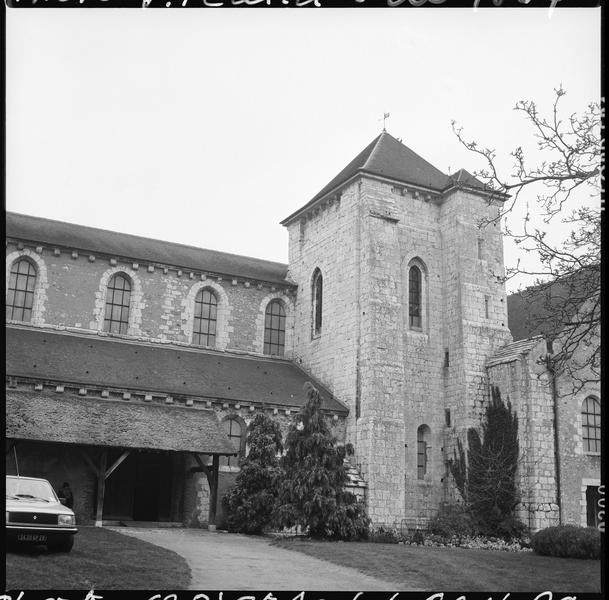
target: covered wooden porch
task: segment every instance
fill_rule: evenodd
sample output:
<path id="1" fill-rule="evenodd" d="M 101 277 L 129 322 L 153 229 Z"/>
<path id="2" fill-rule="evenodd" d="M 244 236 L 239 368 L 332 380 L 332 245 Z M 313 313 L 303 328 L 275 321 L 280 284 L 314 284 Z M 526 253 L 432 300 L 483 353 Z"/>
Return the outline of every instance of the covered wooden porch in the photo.
<path id="1" fill-rule="evenodd" d="M 7 390 L 6 419 L 7 453 L 16 452 L 20 443 L 26 441 L 70 445 L 72 454 L 77 452 L 95 478 L 95 525 L 102 526 L 108 505 L 107 489 L 122 478 L 122 487 L 130 493 L 136 493 L 136 481 L 127 470 L 136 464 L 148 463 L 148 481 L 157 480 L 161 489 L 165 491 L 163 498 L 177 488 L 169 470 L 156 467 L 171 459 L 192 457 L 196 466 L 189 469 L 189 473 L 202 471 L 206 476 L 210 491 L 208 527 L 215 530 L 218 499 L 219 456 L 235 455 L 235 450 L 221 428 L 214 411 L 192 407 L 170 406 L 142 402 L 81 397 L 75 394 L 64 393 L 59 396 L 50 392 L 39 391 Z M 170 498 L 169 514 L 177 514 L 171 505 L 176 499 Z M 113 495 L 120 498 L 120 490 Z"/>

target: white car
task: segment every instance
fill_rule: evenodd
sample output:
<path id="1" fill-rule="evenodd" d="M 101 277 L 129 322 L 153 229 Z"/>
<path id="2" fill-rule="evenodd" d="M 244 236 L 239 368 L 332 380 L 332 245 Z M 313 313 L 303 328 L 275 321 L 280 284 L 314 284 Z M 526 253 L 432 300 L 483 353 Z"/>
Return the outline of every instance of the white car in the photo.
<path id="1" fill-rule="evenodd" d="M 50 551 L 68 552 L 73 548 L 74 536 L 78 530 L 76 526 L 74 512 L 69 508 L 61 504 L 54 490 L 47 480 L 37 478 L 13 476 L 6 476 L 6 540 L 28 543 L 45 544 Z"/>

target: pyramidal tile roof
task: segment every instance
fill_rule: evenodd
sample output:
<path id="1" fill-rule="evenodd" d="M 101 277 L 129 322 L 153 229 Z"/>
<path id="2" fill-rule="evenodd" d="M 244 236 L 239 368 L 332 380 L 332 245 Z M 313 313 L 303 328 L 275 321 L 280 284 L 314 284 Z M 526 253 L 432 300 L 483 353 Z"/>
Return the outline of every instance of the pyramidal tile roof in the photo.
<path id="1" fill-rule="evenodd" d="M 286 225 L 295 217 L 312 206 L 319 200 L 345 183 L 358 174 L 371 174 L 437 192 L 443 192 L 456 187 L 464 187 L 489 193 L 493 191 L 465 169 L 460 169 L 452 175 L 446 175 L 430 163 L 387 132 L 383 131 L 305 205 L 283 220 L 281 224 Z M 507 196 L 499 192 L 494 192 L 501 199 Z"/>
<path id="2" fill-rule="evenodd" d="M 367 173 L 383 177 L 437 191 L 441 191 L 453 185 L 453 180 L 391 135 L 384 131 L 376 138 L 303 207 L 285 219 L 282 224 L 286 223 L 294 216 L 310 206 L 318 200 L 347 181 L 357 173 Z"/>
<path id="3" fill-rule="evenodd" d="M 381 176 L 439 191 L 447 187 L 450 183 L 450 178 L 384 130 L 374 141 L 370 144 L 329 183 L 312 200 L 318 199 L 348 179 L 358 171 L 364 172 Z"/>

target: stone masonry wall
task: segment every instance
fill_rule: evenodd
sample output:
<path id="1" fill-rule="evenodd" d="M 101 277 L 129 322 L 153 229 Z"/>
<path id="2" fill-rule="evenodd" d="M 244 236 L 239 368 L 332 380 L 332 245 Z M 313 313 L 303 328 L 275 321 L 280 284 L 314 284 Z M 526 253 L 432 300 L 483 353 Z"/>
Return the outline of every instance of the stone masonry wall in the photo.
<path id="1" fill-rule="evenodd" d="M 354 184 L 343 191 L 340 200 L 336 200 L 308 217 L 289 225 L 289 277 L 299 285 L 294 308 L 294 360 L 329 388 L 335 396 L 348 405 L 351 415 L 355 415 L 356 393 L 356 370 L 358 337 L 357 302 L 359 297 L 357 265 L 358 257 L 356 212 L 357 208 L 358 189 Z M 312 313 L 312 276 L 316 268 L 320 269 L 323 279 L 323 313 L 321 335 L 313 336 Z M 352 424 L 350 419 L 347 434 L 348 441 L 353 441 Z"/>
<path id="2" fill-rule="evenodd" d="M 27 256 L 36 263 L 39 272 L 32 325 L 79 330 L 107 335 L 102 331 L 107 284 L 111 276 L 118 272 L 126 273 L 132 281 L 132 293 L 128 337 L 159 343 L 188 344 L 192 342 L 194 299 L 198 290 L 204 288 L 214 290 L 219 301 L 218 312 L 216 348 L 261 354 L 263 349 L 264 315 L 268 302 L 276 298 L 282 301 L 286 310 L 286 341 L 285 356 L 289 358 L 292 354 L 293 310 L 294 288 L 288 285 L 282 287 L 251 280 L 211 276 L 166 266 L 138 264 L 109 257 L 90 255 L 64 248 L 28 247 L 19 241 L 7 243 L 7 272 L 18 257 Z"/>
<path id="3" fill-rule="evenodd" d="M 399 525 L 405 517 L 405 389 L 402 286 L 400 234 L 397 198 L 392 195 L 388 184 L 367 178 L 362 178 L 360 199 L 361 249 L 359 268 L 361 283 L 360 293 L 361 327 L 360 373 L 361 407 L 360 416 L 356 423 L 357 431 L 357 455 L 362 464 L 362 473 L 368 484 L 369 515 L 376 525 Z"/>
<path id="4" fill-rule="evenodd" d="M 533 530 L 558 524 L 558 512 L 556 482 L 553 403 L 549 375 L 537 360 L 545 350 L 545 343 L 542 339 L 537 347 L 532 349 L 529 354 L 523 354 L 517 359 L 488 368 L 490 385 L 499 387 L 504 402 L 510 401 L 518 416 L 520 455 L 518 478 L 521 497 L 518 514 L 523 523 Z"/>
<path id="5" fill-rule="evenodd" d="M 467 428 L 479 425 L 485 402 L 489 400 L 485 368 L 486 359 L 512 339 L 507 324 L 507 306 L 505 288 L 503 283 L 504 269 L 502 239 L 499 225 L 487 224 L 481 226 L 481 218 L 491 219 L 497 215 L 497 208 L 482 197 L 458 189 L 447 196 L 440 205 L 439 224 L 442 253 L 443 345 L 449 356 L 449 366 L 444 368 L 444 408 L 450 412 L 451 426 L 444 429 L 444 462 L 452 457 L 458 436 L 464 443 Z M 454 498 L 454 490 L 449 488 L 447 492 L 447 500 Z"/>
<path id="6" fill-rule="evenodd" d="M 601 485 L 601 453 L 589 451 L 584 447 L 582 425 L 582 406 L 586 398 L 592 397 L 598 400 L 604 411 L 599 383 L 593 383 L 595 377 L 587 367 L 582 370 L 577 372 L 574 377 L 567 373 L 560 374 L 557 379 L 558 425 L 561 481 L 561 509 L 563 522 L 587 526 L 587 516 L 586 487 L 597 487 Z M 577 350 L 573 359 L 578 364 L 585 365 L 590 349 L 582 344 Z M 605 508 L 597 505 L 594 509 L 597 515 Z M 581 379 L 591 380 L 582 386 Z M 599 522 L 605 522 L 600 517 Z"/>
<path id="7" fill-rule="evenodd" d="M 439 220 L 440 211 L 438 203 L 409 190 L 404 196 L 398 195 L 400 223 L 401 297 L 404 347 L 403 351 L 405 375 L 404 397 L 405 455 L 405 516 L 410 526 L 420 526 L 436 513 L 440 504 L 445 498 L 444 430 L 445 426 L 444 398 L 445 354 L 443 319 L 442 247 Z M 410 327 L 408 311 L 409 285 L 409 271 L 412 266 L 419 266 L 423 276 L 423 310 L 421 331 Z M 419 479 L 417 471 L 417 430 L 422 425 L 429 427 L 430 437 L 427 449 L 427 471 L 423 479 Z"/>

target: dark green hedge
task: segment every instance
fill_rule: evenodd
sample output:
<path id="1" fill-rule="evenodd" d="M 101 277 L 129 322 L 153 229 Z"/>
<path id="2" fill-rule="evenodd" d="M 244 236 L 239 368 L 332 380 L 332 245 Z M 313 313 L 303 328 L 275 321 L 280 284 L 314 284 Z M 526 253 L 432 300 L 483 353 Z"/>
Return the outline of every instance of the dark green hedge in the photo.
<path id="1" fill-rule="evenodd" d="M 536 553 L 543 555 L 568 558 L 599 559 L 601 548 L 600 532 L 596 529 L 591 527 L 580 527 L 573 525 L 564 525 L 547 528 L 539 531 L 531 538 L 531 546 Z"/>

